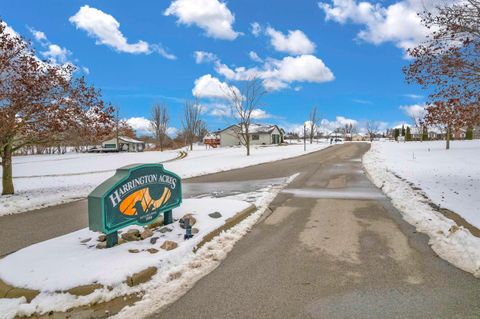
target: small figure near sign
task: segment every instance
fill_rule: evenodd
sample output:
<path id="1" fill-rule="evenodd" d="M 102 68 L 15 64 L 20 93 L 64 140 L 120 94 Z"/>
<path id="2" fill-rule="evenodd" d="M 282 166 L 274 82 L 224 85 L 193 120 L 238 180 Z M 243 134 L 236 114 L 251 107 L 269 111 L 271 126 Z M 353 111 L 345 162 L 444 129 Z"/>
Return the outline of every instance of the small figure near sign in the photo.
<path id="1" fill-rule="evenodd" d="M 88 204 L 89 226 L 90 230 L 106 233 L 108 248 L 118 244 L 118 230 L 131 225 L 146 225 L 155 221 L 164 212 L 164 225 L 173 223 L 172 209 L 180 206 L 182 199 L 181 180 L 179 176 L 164 169 L 162 164 L 141 164 L 123 167 L 117 170 L 114 176 L 110 178 L 97 187 L 88 197 Z"/>

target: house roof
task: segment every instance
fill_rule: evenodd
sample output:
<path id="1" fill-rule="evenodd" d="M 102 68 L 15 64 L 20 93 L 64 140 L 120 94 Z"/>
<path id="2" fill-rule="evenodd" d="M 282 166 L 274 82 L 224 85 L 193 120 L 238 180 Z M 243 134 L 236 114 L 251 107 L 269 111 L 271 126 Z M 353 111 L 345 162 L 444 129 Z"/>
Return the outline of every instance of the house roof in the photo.
<path id="1" fill-rule="evenodd" d="M 119 140 L 121 140 L 128 143 L 143 144 L 145 143 L 142 141 L 137 140 L 127 137 L 123 136 L 119 136 Z"/>
<path id="2" fill-rule="evenodd" d="M 269 134 L 277 128 L 280 132 L 284 132 L 276 125 L 265 124 L 251 123 L 249 127 L 249 133 L 252 134 Z M 218 134 L 227 130 L 233 127 L 239 127 L 238 123 L 227 127 L 221 130 L 216 131 L 209 134 Z"/>

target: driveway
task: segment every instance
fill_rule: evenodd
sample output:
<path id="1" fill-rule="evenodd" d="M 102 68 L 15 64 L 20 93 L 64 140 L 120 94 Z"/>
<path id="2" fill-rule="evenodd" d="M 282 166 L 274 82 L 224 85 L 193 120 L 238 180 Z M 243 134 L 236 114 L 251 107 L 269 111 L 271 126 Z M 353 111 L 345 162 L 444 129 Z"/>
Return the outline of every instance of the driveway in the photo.
<path id="1" fill-rule="evenodd" d="M 428 238 L 403 221 L 399 213 L 382 193 L 371 184 L 362 168 L 360 158 L 369 148 L 368 144 L 350 143 L 298 158 L 195 178 L 189 182 L 217 182 L 258 178 L 273 178 L 299 172 L 300 174 L 270 205 L 271 211 L 240 241 L 217 269 L 202 279 L 178 301 L 157 312 L 152 318 L 480 318 L 480 281 L 440 259 L 428 246 Z"/>

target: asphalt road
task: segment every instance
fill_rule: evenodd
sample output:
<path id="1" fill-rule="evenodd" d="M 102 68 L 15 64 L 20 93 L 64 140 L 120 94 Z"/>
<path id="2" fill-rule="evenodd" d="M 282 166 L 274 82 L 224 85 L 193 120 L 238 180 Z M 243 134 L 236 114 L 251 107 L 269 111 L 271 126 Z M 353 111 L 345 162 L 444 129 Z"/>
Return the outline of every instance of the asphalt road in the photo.
<path id="1" fill-rule="evenodd" d="M 414 228 L 402 220 L 400 214 L 370 182 L 363 172 L 360 158 L 369 148 L 368 144 L 352 143 L 293 159 L 195 178 L 189 182 L 216 182 L 278 177 L 301 173 L 271 204 L 272 213 L 264 217 L 248 235 L 238 242 L 233 250 L 217 269 L 202 279 L 178 301 L 160 310 L 151 318 L 388 318 L 480 318 L 480 280 L 452 266 L 438 257 L 428 246 L 428 237 L 415 232 Z"/>

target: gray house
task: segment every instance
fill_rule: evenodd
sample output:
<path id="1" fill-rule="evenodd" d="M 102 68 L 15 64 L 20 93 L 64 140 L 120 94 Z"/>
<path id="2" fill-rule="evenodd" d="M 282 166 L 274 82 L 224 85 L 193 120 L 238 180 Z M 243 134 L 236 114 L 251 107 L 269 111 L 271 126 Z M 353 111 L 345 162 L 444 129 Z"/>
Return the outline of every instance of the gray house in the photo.
<path id="1" fill-rule="evenodd" d="M 117 138 L 115 137 L 106 141 L 102 142 L 102 151 L 113 151 L 136 152 L 143 152 L 145 148 L 145 142 L 137 140 L 128 137 L 122 136 L 118 136 L 118 142 L 119 146 L 117 148 Z"/>
<path id="2" fill-rule="evenodd" d="M 260 124 L 252 124 L 249 125 L 250 145 L 271 145 L 283 143 L 284 139 L 284 131 L 276 125 Z M 241 133 L 239 125 L 232 125 L 224 129 L 210 133 L 204 138 L 204 144 L 214 144 L 210 141 L 215 141 L 215 145 L 223 147 L 241 145 L 241 141 L 240 139 Z"/>

